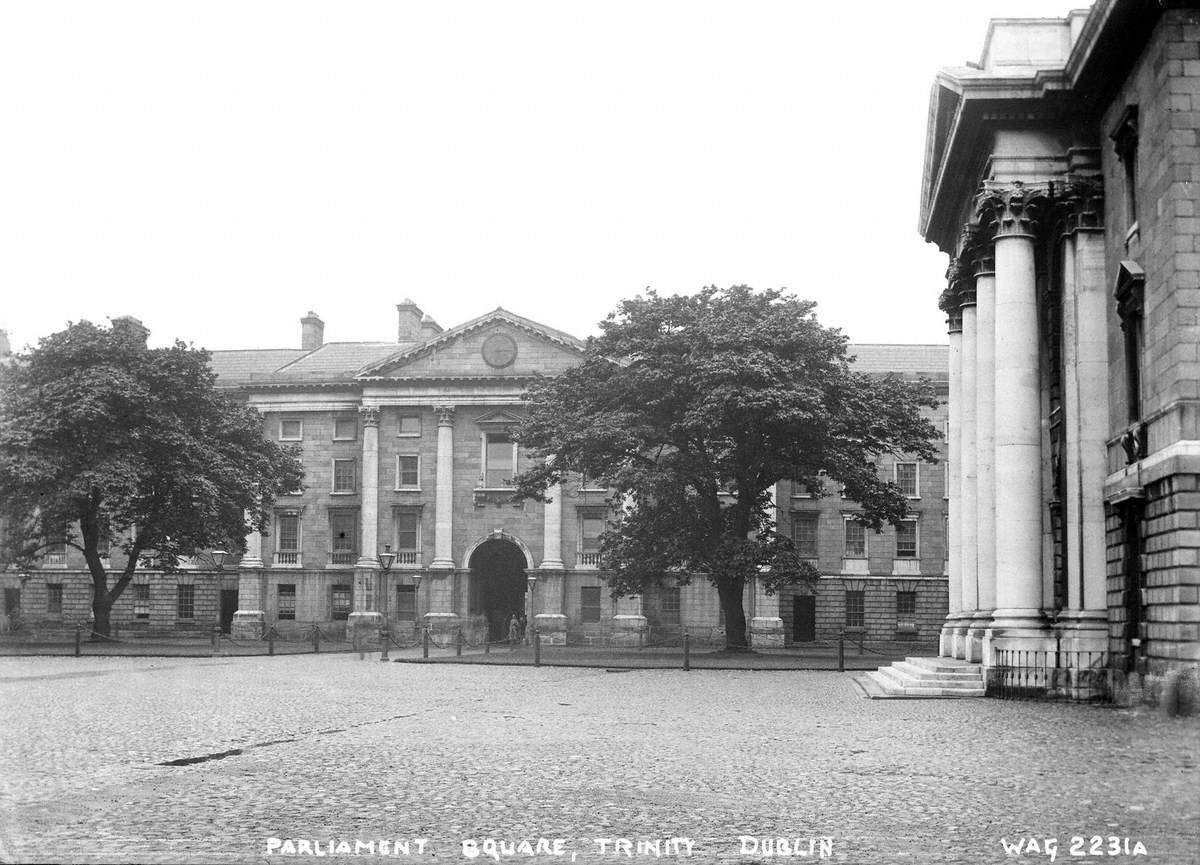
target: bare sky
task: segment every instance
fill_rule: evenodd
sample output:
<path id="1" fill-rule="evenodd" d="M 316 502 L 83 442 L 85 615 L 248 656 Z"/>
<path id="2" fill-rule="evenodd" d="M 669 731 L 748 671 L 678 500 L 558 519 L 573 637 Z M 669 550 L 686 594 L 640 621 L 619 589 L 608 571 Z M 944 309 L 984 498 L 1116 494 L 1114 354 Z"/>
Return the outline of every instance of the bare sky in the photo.
<path id="1" fill-rule="evenodd" d="M 152 345 L 179 338 L 207 348 L 299 347 L 299 318 L 312 309 L 325 320 L 327 341 L 395 339 L 395 303 L 408 296 L 447 328 L 499 306 L 583 337 L 622 299 L 651 287 L 662 293 L 687 292 L 707 284 L 785 287 L 818 303 L 818 318 L 860 342 L 943 342 L 946 324 L 936 306 L 947 259 L 916 232 L 928 95 L 936 68 L 978 59 L 990 17 L 1056 17 L 1086 4 L 1054 0 L 863 0 L 847 3 L 670 0 L 423 2 L 225 2 L 7 0 L 0 7 L 0 320 L 17 350 L 73 320 L 135 315 L 152 329 Z"/>

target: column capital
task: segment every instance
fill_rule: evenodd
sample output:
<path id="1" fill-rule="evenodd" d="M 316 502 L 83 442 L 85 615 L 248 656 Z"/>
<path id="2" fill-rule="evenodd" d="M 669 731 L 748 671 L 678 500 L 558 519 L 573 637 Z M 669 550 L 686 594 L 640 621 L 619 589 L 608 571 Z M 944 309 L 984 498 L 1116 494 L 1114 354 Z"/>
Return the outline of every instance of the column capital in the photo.
<path id="1" fill-rule="evenodd" d="M 378 407 L 374 406 L 360 406 L 359 413 L 365 427 L 378 427 L 380 419 L 380 411 Z"/>
<path id="2" fill-rule="evenodd" d="M 982 277 L 993 276 L 995 272 L 995 247 L 994 240 L 990 239 L 985 240 L 981 238 L 971 249 L 973 272 L 976 278 Z"/>
<path id="3" fill-rule="evenodd" d="M 1089 232 L 1099 232 L 1104 230 L 1104 191 L 1102 179 L 1098 177 L 1067 177 L 1059 187 L 1052 187 L 1051 191 L 1057 194 L 1055 201 L 1055 209 L 1062 221 L 1064 235 L 1070 235 L 1080 231 Z"/>
<path id="4" fill-rule="evenodd" d="M 434 410 L 437 420 L 439 426 L 450 427 L 454 426 L 456 407 L 453 405 L 435 405 Z"/>
<path id="5" fill-rule="evenodd" d="M 1026 185 L 1021 181 L 1014 181 L 1008 185 L 986 182 L 976 199 L 976 212 L 980 229 L 984 237 L 993 238 L 1026 236 L 1034 238 L 1042 224 L 1052 200 L 1048 189 Z"/>

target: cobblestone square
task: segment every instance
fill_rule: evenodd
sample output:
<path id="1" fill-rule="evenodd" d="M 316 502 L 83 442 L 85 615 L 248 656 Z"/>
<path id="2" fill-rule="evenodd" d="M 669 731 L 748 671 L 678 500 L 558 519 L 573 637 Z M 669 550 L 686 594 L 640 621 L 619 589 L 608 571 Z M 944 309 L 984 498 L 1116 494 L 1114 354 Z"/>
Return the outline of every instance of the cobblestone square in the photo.
<path id="1" fill-rule="evenodd" d="M 6 708 L 0 762 L 0 859 L 13 862 L 233 862 L 323 858 L 327 861 L 470 861 L 462 843 L 490 839 L 507 844 L 473 861 L 692 862 L 812 861 L 831 840 L 831 861 L 852 863 L 1051 862 L 1044 839 L 1057 839 L 1057 861 L 1200 862 L 1200 725 L 1143 711 L 985 700 L 863 700 L 846 673 L 816 671 L 632 670 L 395 664 L 345 654 L 252 658 L 8 658 L 0 660 L 0 700 Z M 1037 838 L 1037 851 L 1007 857 L 1001 842 Z M 1082 837 L 1086 856 L 1071 856 L 1071 837 Z M 535 856 L 509 845 L 528 838 Z M 777 838 L 788 839 L 789 857 L 778 854 Z M 1103 837 L 1100 857 L 1091 837 Z M 1149 855 L 1132 855 L 1139 841 Z"/>

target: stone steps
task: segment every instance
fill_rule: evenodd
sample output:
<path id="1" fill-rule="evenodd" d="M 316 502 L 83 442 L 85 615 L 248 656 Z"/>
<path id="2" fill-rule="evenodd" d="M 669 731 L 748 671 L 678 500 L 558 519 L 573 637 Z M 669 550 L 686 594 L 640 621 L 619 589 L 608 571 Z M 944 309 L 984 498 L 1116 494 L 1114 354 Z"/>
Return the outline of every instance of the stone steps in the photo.
<path id="1" fill-rule="evenodd" d="M 854 681 L 867 697 L 874 699 L 899 698 L 950 698 L 983 697 L 985 690 L 981 665 L 945 658 L 910 658 L 856 677 Z"/>

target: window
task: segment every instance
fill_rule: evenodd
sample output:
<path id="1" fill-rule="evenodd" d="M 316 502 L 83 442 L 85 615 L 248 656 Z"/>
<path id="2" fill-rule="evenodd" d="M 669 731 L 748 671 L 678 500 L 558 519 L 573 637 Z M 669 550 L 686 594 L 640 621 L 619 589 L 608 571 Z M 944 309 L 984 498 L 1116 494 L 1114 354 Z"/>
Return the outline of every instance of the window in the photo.
<path id="1" fill-rule="evenodd" d="M 818 531 L 819 513 L 810 511 L 792 513 L 792 540 L 798 555 L 805 558 L 818 558 Z"/>
<path id="2" fill-rule="evenodd" d="M 515 474 L 515 445 L 507 432 L 489 432 L 484 434 L 484 460 L 483 473 L 484 487 L 488 489 L 509 488 L 511 479 Z"/>
<path id="3" fill-rule="evenodd" d="M 605 529 L 604 510 L 580 510 L 579 515 L 579 545 L 577 555 L 577 565 L 583 567 L 598 567 L 600 563 L 600 539 Z"/>
<path id="4" fill-rule="evenodd" d="M 63 585 L 60 583 L 51 583 L 47 585 L 47 613 L 52 614 L 61 614 L 63 603 Z"/>
<path id="5" fill-rule="evenodd" d="M 1132 234 L 1138 222 L 1137 179 L 1138 169 L 1139 109 L 1137 105 L 1129 105 L 1119 119 L 1116 129 L 1109 135 L 1114 143 L 1114 149 L 1124 169 L 1124 187 L 1126 230 Z"/>
<path id="6" fill-rule="evenodd" d="M 421 433 L 420 415 L 399 415 L 398 430 L 397 435 L 401 437 L 419 437 Z"/>
<path id="7" fill-rule="evenodd" d="M 396 462 L 396 489 L 420 489 L 420 460 L 419 455 L 403 455 L 397 455 Z"/>
<path id="8" fill-rule="evenodd" d="M 866 558 L 867 554 L 866 533 L 866 526 L 853 516 L 844 516 L 845 547 L 844 558 Z"/>
<path id="9" fill-rule="evenodd" d="M 334 420 L 334 440 L 355 440 L 357 436 L 358 422 L 356 418 L 342 418 Z"/>
<path id="10" fill-rule="evenodd" d="M 137 583 L 133 585 L 133 604 L 134 618 L 140 620 L 147 620 L 150 616 L 150 587 L 148 583 Z"/>
<path id="11" fill-rule="evenodd" d="M 415 565 L 419 564 L 420 542 L 420 514 L 419 510 L 396 509 L 394 513 L 396 548 L 396 554 L 395 565 Z"/>
<path id="12" fill-rule="evenodd" d="M 177 586 L 177 619 L 190 619 L 194 618 L 194 586 L 190 584 L 181 584 Z"/>
<path id="13" fill-rule="evenodd" d="M 298 441 L 302 440 L 302 421 L 293 419 L 280 420 L 279 437 L 281 441 Z"/>
<path id="14" fill-rule="evenodd" d="M 917 595 L 915 591 L 901 590 L 896 591 L 896 610 L 898 619 L 911 619 L 916 613 L 916 601 Z"/>
<path id="15" fill-rule="evenodd" d="M 415 585 L 396 585 L 397 594 L 396 601 L 396 619 L 403 621 L 416 621 L 416 598 Z"/>
<path id="16" fill-rule="evenodd" d="M 580 588 L 581 620 L 583 624 L 598 624 L 601 620 L 601 586 L 585 586 Z"/>
<path id="17" fill-rule="evenodd" d="M 7 615 L 19 614 L 20 610 L 20 589 L 13 587 L 6 587 L 4 591 L 4 610 Z"/>
<path id="18" fill-rule="evenodd" d="M 334 459 L 333 464 L 333 483 L 332 492 L 340 494 L 352 493 L 356 491 L 356 463 L 354 459 Z"/>
<path id="19" fill-rule="evenodd" d="M 904 495 L 910 498 L 919 498 L 918 477 L 919 479 L 918 466 L 917 462 L 896 462 L 895 467 L 895 482 L 900 488 Z"/>
<path id="20" fill-rule="evenodd" d="M 110 552 L 111 544 L 108 537 L 101 537 L 97 539 L 97 554 L 103 563 L 107 568 L 107 561 L 110 557 Z"/>
<path id="21" fill-rule="evenodd" d="M 847 590 L 845 597 L 845 619 L 847 628 L 860 629 L 865 628 L 865 592 L 861 590 Z"/>
<path id="22" fill-rule="evenodd" d="M 296 620 L 296 583 L 280 583 L 275 589 L 275 606 L 276 618 Z"/>
<path id="23" fill-rule="evenodd" d="M 277 513 L 276 520 L 276 542 L 275 563 L 282 565 L 301 565 L 300 531 L 301 527 L 300 513 L 296 512 Z"/>
<path id="24" fill-rule="evenodd" d="M 349 585 L 343 585 L 339 584 L 332 587 L 331 594 L 331 619 L 336 620 L 347 620 L 351 607 L 351 589 Z"/>
<path id="25" fill-rule="evenodd" d="M 663 586 L 659 591 L 659 599 L 658 612 L 659 620 L 665 625 L 679 625 L 679 586 Z"/>
<path id="26" fill-rule="evenodd" d="M 918 543 L 917 520 L 908 519 L 900 522 L 896 528 L 896 558 L 914 559 L 918 557 Z"/>
<path id="27" fill-rule="evenodd" d="M 50 542 L 46 547 L 45 556 L 45 564 L 53 566 L 60 566 L 66 564 L 67 556 L 67 545 L 65 540 Z"/>
<path id="28" fill-rule="evenodd" d="M 330 520 L 330 563 L 336 565 L 353 565 L 357 560 L 357 513 L 352 511 L 331 511 L 329 516 Z"/>

